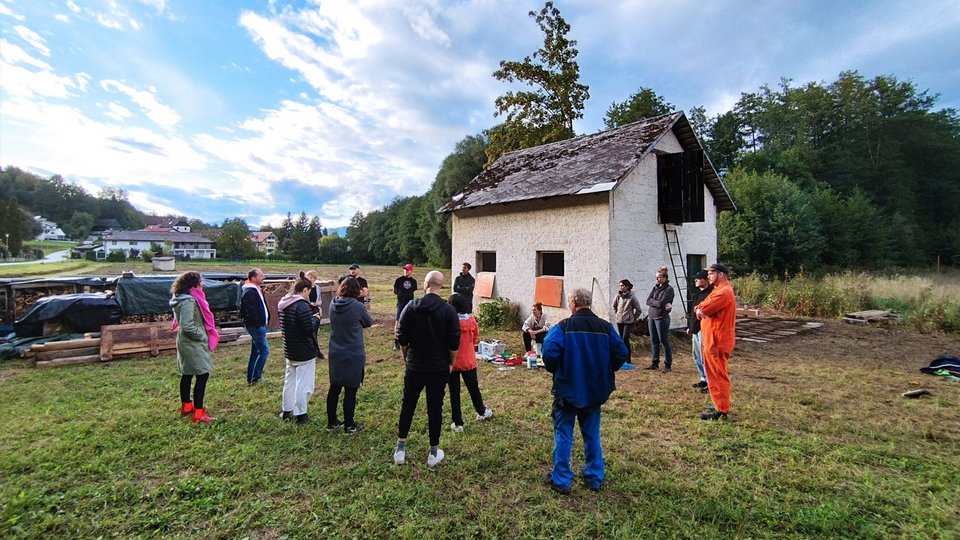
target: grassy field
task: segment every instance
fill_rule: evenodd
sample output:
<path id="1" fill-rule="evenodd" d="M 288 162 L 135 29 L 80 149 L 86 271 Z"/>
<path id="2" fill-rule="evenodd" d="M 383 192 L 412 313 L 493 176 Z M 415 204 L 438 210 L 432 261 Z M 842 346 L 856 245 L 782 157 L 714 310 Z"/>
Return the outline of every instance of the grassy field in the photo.
<path id="1" fill-rule="evenodd" d="M 32 240 L 30 241 L 24 241 L 23 244 L 25 248 L 40 248 L 46 256 L 54 252 L 68 250 L 77 244 L 69 241 L 38 241 Z"/>
<path id="2" fill-rule="evenodd" d="M 21 359 L 0 364 L 0 413 L 6 422 L 0 436 L 0 538 L 154 537 L 173 538 L 719 538 L 958 538 L 960 526 L 960 385 L 917 372 L 937 354 L 960 352 L 960 340 L 947 334 L 923 335 L 902 329 L 856 327 L 828 321 L 822 329 L 765 344 L 740 343 L 732 361 L 733 411 L 728 422 L 704 423 L 696 416 L 709 399 L 689 387 L 696 379 L 686 339 L 674 339 L 676 358 L 673 374 L 635 370 L 618 374 L 618 389 L 603 410 L 603 438 L 608 484 L 597 494 L 576 482 L 572 496 L 559 496 L 541 484 L 541 473 L 550 466 L 549 373 L 522 369 L 499 371 L 489 363 L 479 367 L 484 400 L 497 412 L 491 422 L 476 422 L 466 409 L 466 431 L 450 433 L 448 410 L 441 445 L 449 456 L 436 470 L 428 470 L 425 404 L 421 401 L 408 444 L 408 464 L 398 468 L 391 463 L 402 384 L 402 361 L 391 350 L 393 268 L 368 268 L 378 324 L 366 333 L 368 364 L 365 384 L 359 393 L 358 420 L 365 429 L 354 437 L 324 431 L 323 407 L 328 369 L 321 363 L 311 410 L 314 423 L 299 427 L 277 419 L 282 378 L 281 344 L 274 339 L 263 385 L 248 387 L 245 382 L 246 347 L 218 349 L 206 401 L 218 424 L 198 427 L 178 418 L 177 373 L 172 356 L 37 371 Z M 482 336 L 504 339 L 510 350 L 520 350 L 519 332 L 486 333 Z M 919 400 L 902 399 L 900 392 L 926 387 L 933 395 Z M 574 469 L 583 465 L 580 441 L 574 451 Z M 648 341 L 634 343 L 639 364 Z M 322 275 L 337 275 L 341 267 L 322 267 Z"/>

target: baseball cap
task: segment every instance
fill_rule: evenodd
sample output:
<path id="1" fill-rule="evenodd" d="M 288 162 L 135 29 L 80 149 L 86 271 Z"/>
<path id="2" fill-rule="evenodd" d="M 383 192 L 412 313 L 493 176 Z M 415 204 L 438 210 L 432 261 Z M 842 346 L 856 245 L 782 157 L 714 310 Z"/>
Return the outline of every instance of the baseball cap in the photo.
<path id="1" fill-rule="evenodd" d="M 414 268 L 412 264 L 407 264 L 403 266 L 403 269 L 406 271 L 412 271 Z"/>
<path id="2" fill-rule="evenodd" d="M 695 279 L 706 279 L 708 278 L 708 274 L 706 270 L 701 270 L 695 275 Z"/>
<path id="3" fill-rule="evenodd" d="M 349 270 L 358 269 L 360 268 L 360 265 L 356 263 L 354 263 L 349 266 Z"/>
<path id="4" fill-rule="evenodd" d="M 729 275 L 729 271 L 727 267 L 723 264 L 721 263 L 715 263 L 711 265 L 710 265 L 709 269 L 711 269 L 717 272 L 723 273 Z"/>

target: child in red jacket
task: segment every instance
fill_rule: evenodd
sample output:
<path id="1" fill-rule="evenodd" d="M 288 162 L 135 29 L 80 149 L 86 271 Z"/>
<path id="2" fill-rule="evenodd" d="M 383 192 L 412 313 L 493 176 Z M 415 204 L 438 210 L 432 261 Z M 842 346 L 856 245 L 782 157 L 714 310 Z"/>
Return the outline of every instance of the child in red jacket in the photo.
<path id="1" fill-rule="evenodd" d="M 461 333 L 460 345 L 450 375 L 449 383 L 452 420 L 451 429 L 455 432 L 463 432 L 463 421 L 460 402 L 460 379 L 461 376 L 470 396 L 474 408 L 477 414 L 477 420 L 485 420 L 491 418 L 493 414 L 493 410 L 485 406 L 478 384 L 477 373 L 477 363 L 475 347 L 479 342 L 479 328 L 475 317 L 470 313 L 471 309 L 470 303 L 465 296 L 455 293 L 450 296 L 448 301 L 458 314 Z"/>

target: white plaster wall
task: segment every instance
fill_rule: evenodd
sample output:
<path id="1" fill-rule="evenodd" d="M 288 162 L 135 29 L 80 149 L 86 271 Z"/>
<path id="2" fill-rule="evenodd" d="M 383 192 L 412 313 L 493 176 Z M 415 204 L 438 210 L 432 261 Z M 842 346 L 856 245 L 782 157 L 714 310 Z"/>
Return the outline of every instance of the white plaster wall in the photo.
<path id="1" fill-rule="evenodd" d="M 527 317 L 534 299 L 537 265 L 537 251 L 562 251 L 564 255 L 564 298 L 576 287 L 592 289 L 594 293 L 594 304 L 604 305 L 612 302 L 607 285 L 610 268 L 607 241 L 609 233 L 609 214 L 605 193 L 595 197 L 511 204 L 509 209 L 499 207 L 457 212 L 452 218 L 452 276 L 458 274 L 463 262 L 470 262 L 477 273 L 477 251 L 495 251 L 497 255 L 497 273 L 493 297 L 506 297 L 520 305 L 522 317 Z M 567 317 L 570 312 L 564 307 L 544 307 L 552 324 Z M 597 314 L 609 320 L 609 315 L 603 309 Z M 485 300 L 476 296 L 475 304 Z"/>
<path id="2" fill-rule="evenodd" d="M 611 216 L 610 265 L 612 272 L 607 286 L 610 296 L 616 295 L 620 279 L 629 279 L 634 285 L 634 292 L 643 304 L 655 282 L 654 274 L 660 266 L 668 266 L 671 276 L 670 280 L 674 288 L 685 287 L 684 283 L 678 284 L 675 278 L 663 226 L 658 222 L 657 157 L 651 152 L 612 193 Z M 685 265 L 687 253 L 706 254 L 708 263 L 715 261 L 717 252 L 716 211 L 712 196 L 705 186 L 705 221 L 701 223 L 687 223 L 669 228 L 676 228 Z M 683 149 L 673 133 L 669 131 L 655 149 L 668 153 L 679 152 Z M 683 309 L 678 298 L 671 316 L 673 328 L 686 326 Z"/>

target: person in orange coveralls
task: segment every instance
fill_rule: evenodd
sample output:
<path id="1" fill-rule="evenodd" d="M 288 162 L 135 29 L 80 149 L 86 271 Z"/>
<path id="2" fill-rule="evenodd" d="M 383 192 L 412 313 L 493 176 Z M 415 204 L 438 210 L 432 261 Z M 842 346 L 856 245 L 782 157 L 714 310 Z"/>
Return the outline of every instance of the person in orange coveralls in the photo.
<path id="1" fill-rule="evenodd" d="M 708 267 L 708 280 L 715 289 L 696 307 L 696 315 L 701 322 L 703 354 L 710 394 L 714 404 L 714 410 L 701 414 L 701 420 L 712 420 L 725 419 L 730 409 L 730 381 L 728 373 L 728 362 L 735 346 L 736 298 L 728 276 L 728 268 L 719 262 Z"/>

